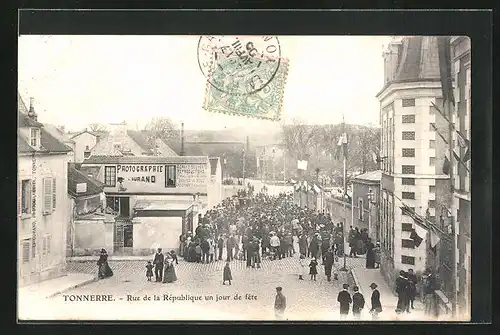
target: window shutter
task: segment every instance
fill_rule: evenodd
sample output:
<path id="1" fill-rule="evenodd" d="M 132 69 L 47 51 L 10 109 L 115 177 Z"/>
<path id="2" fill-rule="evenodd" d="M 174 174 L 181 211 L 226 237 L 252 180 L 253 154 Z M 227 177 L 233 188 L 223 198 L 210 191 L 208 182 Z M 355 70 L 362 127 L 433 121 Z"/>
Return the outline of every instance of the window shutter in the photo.
<path id="1" fill-rule="evenodd" d="M 42 245 L 42 255 L 44 255 L 44 257 L 47 253 L 47 236 L 44 236 L 43 240 L 41 241 L 43 242 Z"/>
<path id="2" fill-rule="evenodd" d="M 18 215 L 21 215 L 22 213 L 22 182 L 20 183 L 18 183 L 18 191 L 17 195 L 18 207 Z"/>
<path id="3" fill-rule="evenodd" d="M 51 252 L 51 235 L 47 235 L 47 254 L 50 254 Z"/>
<path id="4" fill-rule="evenodd" d="M 56 187 L 56 178 L 53 178 L 52 182 L 53 182 L 52 194 L 53 206 L 52 208 L 55 209 L 56 207 L 56 194 L 57 196 Z"/>
<path id="5" fill-rule="evenodd" d="M 25 263 L 29 263 L 30 259 L 30 244 L 29 238 L 28 240 L 24 240 L 22 243 L 22 262 Z"/>
<path id="6" fill-rule="evenodd" d="M 53 188 L 52 182 L 52 178 L 44 178 L 43 181 L 43 198 L 44 200 L 43 205 L 43 209 L 44 213 L 50 213 L 52 210 L 53 201 L 52 196 L 52 186 Z"/>

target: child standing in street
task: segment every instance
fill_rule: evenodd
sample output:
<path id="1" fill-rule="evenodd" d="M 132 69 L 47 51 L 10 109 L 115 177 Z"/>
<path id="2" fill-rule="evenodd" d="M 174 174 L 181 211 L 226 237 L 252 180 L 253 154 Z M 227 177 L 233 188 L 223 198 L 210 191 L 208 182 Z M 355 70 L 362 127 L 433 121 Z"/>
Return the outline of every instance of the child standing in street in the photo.
<path id="1" fill-rule="evenodd" d="M 223 271 L 223 285 L 225 285 L 225 282 L 228 281 L 230 286 L 231 284 L 232 276 L 230 267 L 230 263 L 231 262 L 227 261 Z"/>
<path id="2" fill-rule="evenodd" d="M 153 271 L 152 272 L 153 266 L 151 263 L 151 261 L 148 261 L 146 267 L 147 271 L 146 272 L 147 281 L 152 281 Z"/>
<path id="3" fill-rule="evenodd" d="M 318 272 L 317 273 L 317 268 L 318 262 L 317 264 L 316 258 L 313 257 L 309 265 L 310 271 L 311 280 L 317 281 L 316 280 L 316 276 Z"/>

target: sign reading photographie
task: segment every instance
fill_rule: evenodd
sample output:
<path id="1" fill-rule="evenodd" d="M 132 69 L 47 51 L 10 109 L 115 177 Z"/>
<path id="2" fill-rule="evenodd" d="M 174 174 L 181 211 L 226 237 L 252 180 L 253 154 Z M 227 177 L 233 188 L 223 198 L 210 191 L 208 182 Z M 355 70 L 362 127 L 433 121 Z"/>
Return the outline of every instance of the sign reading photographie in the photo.
<path id="1" fill-rule="evenodd" d="M 124 179 L 124 181 L 130 182 L 153 183 L 164 183 L 165 177 L 165 166 L 156 164 L 131 164 L 127 165 L 117 165 L 117 177 L 120 177 Z"/>
<path id="2" fill-rule="evenodd" d="M 208 182 L 208 174 L 207 168 L 209 167 L 205 164 L 178 164 L 177 167 L 177 181 L 176 183 L 178 187 L 188 187 L 197 188 L 206 186 Z"/>

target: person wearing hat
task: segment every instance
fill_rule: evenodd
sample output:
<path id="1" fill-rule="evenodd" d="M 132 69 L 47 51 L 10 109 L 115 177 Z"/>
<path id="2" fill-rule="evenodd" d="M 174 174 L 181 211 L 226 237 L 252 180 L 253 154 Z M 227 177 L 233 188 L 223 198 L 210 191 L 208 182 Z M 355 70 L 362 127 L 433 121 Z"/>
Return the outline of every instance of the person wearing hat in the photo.
<path id="1" fill-rule="evenodd" d="M 219 261 L 222 260 L 223 249 L 224 245 L 224 240 L 223 235 L 219 235 L 219 237 L 217 241 L 218 254 L 218 258 L 217 258 Z"/>
<path id="2" fill-rule="evenodd" d="M 325 253 L 323 256 L 323 261 L 325 272 L 326 278 L 327 276 L 327 281 L 331 281 L 332 267 L 333 269 L 334 259 L 334 254 L 332 248 L 329 248 Z"/>
<path id="3" fill-rule="evenodd" d="M 408 297 L 408 290 L 409 283 L 406 277 L 406 272 L 402 270 L 399 272 L 399 276 L 396 280 L 396 292 L 398 296 L 398 299 L 396 312 L 399 314 L 403 312 L 407 309 Z"/>
<path id="4" fill-rule="evenodd" d="M 349 308 L 351 303 L 352 303 L 352 299 L 350 294 L 348 291 L 349 285 L 345 283 L 344 285 L 343 283 L 343 290 L 338 293 L 338 296 L 337 300 L 340 304 L 340 316 L 342 319 L 346 318 L 349 312 Z"/>
<path id="5" fill-rule="evenodd" d="M 422 288 L 424 296 L 424 312 L 426 316 L 437 316 L 437 311 L 435 299 L 435 290 L 438 289 L 436 280 L 431 270 L 430 269 L 426 269 L 423 274 L 422 279 Z"/>
<path id="6" fill-rule="evenodd" d="M 105 249 L 101 249 L 100 254 L 99 260 L 97 261 L 98 269 L 98 279 L 102 279 L 113 276 L 113 272 L 109 266 L 108 263 L 108 255 Z"/>
<path id="7" fill-rule="evenodd" d="M 163 277 L 164 257 L 163 253 L 161 248 L 158 248 L 154 258 L 153 263 L 155 267 L 155 276 L 156 282 L 161 282 Z"/>
<path id="8" fill-rule="evenodd" d="M 375 268 L 380 268 L 380 263 L 381 259 L 380 254 L 380 242 L 377 241 L 375 247 L 373 248 L 374 260 L 374 264 Z"/>
<path id="9" fill-rule="evenodd" d="M 317 262 L 315 257 L 313 257 L 309 265 L 310 272 L 309 270 L 309 272 L 311 279 L 312 280 L 316 281 L 317 269 L 318 262 Z"/>
<path id="10" fill-rule="evenodd" d="M 378 319 L 378 314 L 383 311 L 382 310 L 382 306 L 380 300 L 380 294 L 378 290 L 377 289 L 377 284 L 371 282 L 370 287 L 372 289 L 371 302 L 371 308 L 370 313 L 372 314 L 372 318 L 374 319 Z"/>
<path id="11" fill-rule="evenodd" d="M 365 300 L 363 296 L 359 291 L 359 287 L 354 285 L 353 289 L 354 293 L 352 296 L 353 303 L 352 304 L 352 308 L 353 316 L 358 319 L 360 318 L 362 309 L 363 309 L 365 304 Z"/>
<path id="12" fill-rule="evenodd" d="M 286 298 L 283 294 L 282 291 L 282 287 L 276 287 L 276 291 L 277 293 L 276 295 L 274 307 L 275 311 L 275 315 L 276 319 L 281 320 L 283 319 L 285 310 L 286 308 Z"/>

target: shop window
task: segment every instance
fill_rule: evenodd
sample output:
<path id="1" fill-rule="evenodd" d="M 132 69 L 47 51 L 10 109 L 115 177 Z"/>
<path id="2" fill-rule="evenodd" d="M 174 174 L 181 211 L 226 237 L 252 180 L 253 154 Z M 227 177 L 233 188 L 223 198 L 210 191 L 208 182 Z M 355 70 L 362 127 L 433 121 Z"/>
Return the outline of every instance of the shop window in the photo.
<path id="1" fill-rule="evenodd" d="M 402 264 L 413 265 L 415 265 L 415 257 L 402 255 L 401 258 L 401 260 Z"/>
<path id="2" fill-rule="evenodd" d="M 31 211 L 31 201 L 32 195 L 31 184 L 31 180 L 22 180 L 21 185 L 21 213 L 24 214 L 29 214 Z"/>
<path id="3" fill-rule="evenodd" d="M 414 200 L 415 198 L 415 193 L 413 192 L 402 192 L 402 199 L 409 199 Z"/>
<path id="4" fill-rule="evenodd" d="M 415 140 L 415 132 L 413 131 L 403 131 L 402 134 L 402 140 Z"/>
<path id="5" fill-rule="evenodd" d="M 409 115 L 402 115 L 402 123 L 415 123 L 415 115 L 413 114 Z"/>
<path id="6" fill-rule="evenodd" d="M 415 174 L 415 165 L 402 165 L 402 174 Z"/>
<path id="7" fill-rule="evenodd" d="M 415 178 L 402 178 L 402 185 L 415 185 Z"/>
<path id="8" fill-rule="evenodd" d="M 415 105 L 415 99 L 413 98 L 411 99 L 402 99 L 402 107 L 414 107 Z"/>
<path id="9" fill-rule="evenodd" d="M 167 165 L 166 168 L 166 187 L 176 187 L 176 166 L 174 165 Z"/>
<path id="10" fill-rule="evenodd" d="M 414 241 L 410 239 L 402 239 L 402 246 L 403 248 L 407 248 L 414 249 L 415 247 Z"/>
<path id="11" fill-rule="evenodd" d="M 415 149 L 413 148 L 403 148 L 402 151 L 402 156 L 405 157 L 415 157 Z"/>
<path id="12" fill-rule="evenodd" d="M 116 167 L 114 166 L 106 166 L 105 169 L 105 185 L 109 187 L 115 187 L 116 185 Z"/>

